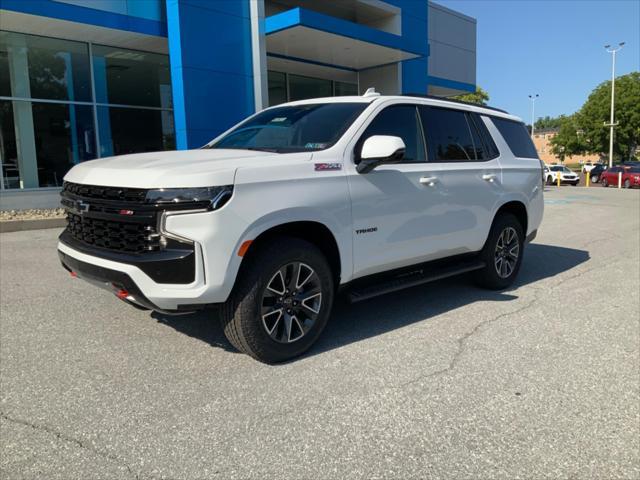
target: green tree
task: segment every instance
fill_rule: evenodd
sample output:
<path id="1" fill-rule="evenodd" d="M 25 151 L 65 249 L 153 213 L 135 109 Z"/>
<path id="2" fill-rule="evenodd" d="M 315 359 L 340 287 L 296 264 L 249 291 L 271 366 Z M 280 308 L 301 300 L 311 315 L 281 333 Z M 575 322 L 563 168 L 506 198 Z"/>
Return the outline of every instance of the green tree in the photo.
<path id="1" fill-rule="evenodd" d="M 614 159 L 625 160 L 632 158 L 640 144 L 640 72 L 634 72 L 616 78 L 615 87 L 615 119 L 618 125 L 615 129 L 614 140 Z M 588 152 L 608 155 L 609 149 L 609 128 L 604 125 L 610 122 L 610 110 L 611 82 L 607 81 L 596 87 L 576 116 L 576 124 L 583 133 Z"/>
<path id="2" fill-rule="evenodd" d="M 478 85 L 475 92 L 471 93 L 463 94 L 452 97 L 452 99 L 481 105 L 486 105 L 490 98 L 488 93 L 480 87 Z"/>
<path id="3" fill-rule="evenodd" d="M 550 141 L 552 153 L 560 158 L 563 163 L 566 156 L 580 155 L 586 153 L 590 148 L 589 144 L 586 139 L 583 130 L 579 127 L 578 116 L 579 115 L 575 114 L 570 116 L 562 116 L 558 118 L 559 122 L 558 132 Z"/>
<path id="4" fill-rule="evenodd" d="M 553 117 L 547 116 L 540 118 L 535 122 L 535 126 L 536 130 L 553 129 L 559 128 L 561 126 L 562 120 L 566 116 L 562 115 L 558 117 Z"/>

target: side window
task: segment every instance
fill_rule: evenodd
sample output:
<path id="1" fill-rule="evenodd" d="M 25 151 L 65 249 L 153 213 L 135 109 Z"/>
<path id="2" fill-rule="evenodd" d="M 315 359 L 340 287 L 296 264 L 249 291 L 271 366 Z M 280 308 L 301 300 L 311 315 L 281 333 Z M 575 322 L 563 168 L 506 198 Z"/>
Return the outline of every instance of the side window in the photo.
<path id="1" fill-rule="evenodd" d="M 356 158 L 358 158 L 363 142 L 368 138 L 375 135 L 388 135 L 401 137 L 405 144 L 405 155 L 402 163 L 418 163 L 426 161 L 424 142 L 421 127 L 418 121 L 416 107 L 413 105 L 393 105 L 386 108 L 379 113 L 369 125 L 361 137 L 356 148 L 357 153 Z"/>
<path id="2" fill-rule="evenodd" d="M 486 157 L 483 159 L 488 160 L 496 158 L 500 155 L 500 153 L 493 139 L 480 115 L 473 113 L 468 114 L 472 124 L 475 124 L 476 129 L 482 139 L 484 145 L 485 153 Z"/>
<path id="3" fill-rule="evenodd" d="M 538 154 L 527 130 L 523 123 L 495 117 L 492 117 L 491 120 L 499 131 L 515 157 L 528 158 L 538 158 Z"/>
<path id="4" fill-rule="evenodd" d="M 461 161 L 476 161 L 476 148 L 465 112 L 454 110 L 434 107 L 420 106 L 420 113 L 429 151 L 430 161 L 438 162 Z M 478 147 L 482 150 L 482 146 L 478 143 Z"/>

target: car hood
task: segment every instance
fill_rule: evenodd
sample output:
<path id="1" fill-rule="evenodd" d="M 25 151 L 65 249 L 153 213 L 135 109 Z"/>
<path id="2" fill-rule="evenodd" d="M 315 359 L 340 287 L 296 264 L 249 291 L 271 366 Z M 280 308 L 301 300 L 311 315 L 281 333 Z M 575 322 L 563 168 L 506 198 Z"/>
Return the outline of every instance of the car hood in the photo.
<path id="1" fill-rule="evenodd" d="M 253 165 L 262 165 L 266 162 L 278 164 L 309 160 L 313 154 L 306 152 L 282 154 L 258 151 L 230 149 L 199 149 L 182 151 L 166 151 L 125 155 L 94 160 L 81 163 L 72 168 L 63 179 L 66 181 L 88 185 L 115 186 L 137 188 L 191 187 L 227 185 L 233 184 L 236 170 L 241 167 L 249 167 Z"/>

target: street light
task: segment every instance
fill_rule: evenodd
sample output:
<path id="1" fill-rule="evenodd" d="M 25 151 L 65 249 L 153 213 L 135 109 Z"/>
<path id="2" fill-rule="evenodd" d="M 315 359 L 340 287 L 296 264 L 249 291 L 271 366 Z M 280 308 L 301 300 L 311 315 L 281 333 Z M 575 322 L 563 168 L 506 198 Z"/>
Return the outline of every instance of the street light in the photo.
<path id="1" fill-rule="evenodd" d="M 611 45 L 605 45 L 604 47 L 608 53 L 612 53 L 612 70 L 611 93 L 611 108 L 610 123 L 604 125 L 610 127 L 610 136 L 609 159 L 609 167 L 613 167 L 613 153 L 614 131 L 614 127 L 618 124 L 614 122 L 614 103 L 615 81 L 615 63 L 616 53 L 623 48 L 626 42 L 620 42 L 617 46 L 612 48 Z"/>
<path id="2" fill-rule="evenodd" d="M 531 131 L 531 135 L 532 139 L 534 138 L 535 122 L 535 114 L 534 116 L 535 108 L 535 101 L 539 96 L 539 94 L 532 94 L 527 96 L 531 99 L 532 106 L 531 115 L 531 127 L 532 125 Z"/>

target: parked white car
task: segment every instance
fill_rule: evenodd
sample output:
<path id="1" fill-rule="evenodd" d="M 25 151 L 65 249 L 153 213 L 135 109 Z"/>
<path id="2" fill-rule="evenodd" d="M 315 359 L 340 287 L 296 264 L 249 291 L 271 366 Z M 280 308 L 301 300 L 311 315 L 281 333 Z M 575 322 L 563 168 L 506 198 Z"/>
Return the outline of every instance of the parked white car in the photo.
<path id="1" fill-rule="evenodd" d="M 579 176 L 574 172 L 565 166 L 561 165 L 553 165 L 549 166 L 545 166 L 544 174 L 545 176 L 545 180 L 548 185 L 552 185 L 557 184 L 558 176 L 560 176 L 560 180 L 561 184 L 570 184 L 574 186 L 578 185 L 580 180 Z"/>
<path id="2" fill-rule="evenodd" d="M 343 291 L 355 302 L 448 276 L 470 271 L 481 286 L 500 290 L 512 284 L 520 268 L 526 243 L 535 237 L 543 216 L 542 166 L 522 120 L 503 111 L 440 99 L 409 96 L 382 96 L 369 90 L 364 96 L 315 99 L 289 103 L 260 111 L 197 150 L 135 154 L 80 163 L 66 175 L 61 198 L 70 220 L 57 245 L 65 269 L 112 292 L 130 305 L 176 315 L 218 305 L 225 334 L 233 346 L 263 362 L 279 362 L 301 354 L 315 342 L 327 322 L 336 293 Z"/>

